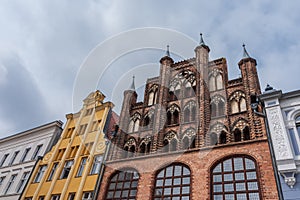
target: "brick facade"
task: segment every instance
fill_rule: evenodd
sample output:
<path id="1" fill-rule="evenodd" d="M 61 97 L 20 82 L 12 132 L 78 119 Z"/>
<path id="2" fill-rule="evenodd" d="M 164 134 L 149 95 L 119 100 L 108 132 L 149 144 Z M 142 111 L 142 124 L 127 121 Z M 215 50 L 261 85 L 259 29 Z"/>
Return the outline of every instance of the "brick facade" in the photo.
<path id="1" fill-rule="evenodd" d="M 259 82 L 256 69 L 256 60 L 247 56 L 238 63 L 241 71 L 241 77 L 233 80 L 228 80 L 227 64 L 225 58 L 209 61 L 209 47 L 202 43 L 195 49 L 195 58 L 174 63 L 173 59 L 168 54 L 160 60 L 160 76 L 148 79 L 145 87 L 144 102 L 136 102 L 137 95 L 134 90 L 125 90 L 123 105 L 120 116 L 120 130 L 115 138 L 111 139 L 110 151 L 99 194 L 98 199 L 106 199 L 108 184 L 112 176 L 119 170 L 127 168 L 135 169 L 139 174 L 136 199 L 153 199 L 156 175 L 158 170 L 172 163 L 183 163 L 190 169 L 190 194 L 189 199 L 212 199 L 211 170 L 215 163 L 229 156 L 248 156 L 256 162 L 257 180 L 261 199 L 277 199 L 277 193 L 274 175 L 266 136 L 266 132 L 263 119 L 255 114 L 251 108 L 251 102 L 260 92 Z"/>

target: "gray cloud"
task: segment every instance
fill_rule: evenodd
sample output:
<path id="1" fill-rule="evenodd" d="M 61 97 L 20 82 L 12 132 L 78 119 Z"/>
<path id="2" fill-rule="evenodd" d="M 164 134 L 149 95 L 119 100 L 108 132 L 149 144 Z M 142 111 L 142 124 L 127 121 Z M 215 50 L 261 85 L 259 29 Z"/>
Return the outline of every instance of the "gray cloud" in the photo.
<path id="1" fill-rule="evenodd" d="M 97 44 L 114 35 L 132 28 L 149 27 L 159 27 L 173 29 L 188 35 L 198 41 L 199 32 L 203 32 L 205 39 L 211 50 L 210 59 L 224 57 L 228 60 L 229 74 L 230 78 L 235 78 L 239 73 L 237 64 L 242 55 L 241 44 L 245 42 L 250 55 L 258 60 L 258 70 L 262 87 L 267 83 L 285 91 L 295 90 L 300 88 L 297 76 L 300 71 L 298 54 L 300 47 L 298 38 L 300 31 L 298 24 L 300 16 L 298 10 L 300 2 L 291 0 L 287 2 L 266 0 L 242 1 L 215 1 L 211 2 L 203 1 L 126 1 L 60 1 L 56 0 L 40 1 L 27 0 L 26 2 L 10 0 L 2 0 L 0 4 L 0 56 L 1 60 L 0 73 L 1 102 L 0 109 L 0 132 L 2 136 L 31 128 L 39 123 L 59 119 L 64 120 L 64 115 L 69 112 L 77 112 L 72 110 L 72 95 L 75 78 L 80 66 L 88 54 Z M 155 60 L 153 55 L 145 56 L 145 63 L 150 62 L 159 64 L 159 56 Z M 21 95 L 24 102 L 20 105 L 15 97 Z M 123 60 L 125 66 L 130 66 L 131 59 Z M 193 49 L 191 49 L 191 56 L 193 56 Z M 143 60 L 137 63 L 143 64 Z M 131 80 L 127 80 L 129 85 Z"/>

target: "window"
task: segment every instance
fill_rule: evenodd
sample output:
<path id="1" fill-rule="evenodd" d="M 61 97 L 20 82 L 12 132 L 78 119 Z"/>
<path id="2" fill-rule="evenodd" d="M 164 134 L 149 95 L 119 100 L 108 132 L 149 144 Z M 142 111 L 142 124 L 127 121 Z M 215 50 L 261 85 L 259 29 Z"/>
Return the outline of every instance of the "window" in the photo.
<path id="1" fill-rule="evenodd" d="M 246 111 L 247 109 L 246 105 L 245 94 L 239 91 L 237 91 L 233 93 L 230 98 L 231 106 L 231 112 L 232 114 Z"/>
<path id="2" fill-rule="evenodd" d="M 47 181 L 51 181 L 52 180 L 56 170 L 58 166 L 58 165 L 57 161 L 56 163 L 53 163 L 53 165 L 49 175 Z"/>
<path id="3" fill-rule="evenodd" d="M 68 158 L 74 158 L 75 157 L 77 152 L 79 148 L 79 145 L 75 146 L 72 146 L 70 151 L 69 152 Z"/>
<path id="4" fill-rule="evenodd" d="M 13 174 L 10 179 L 4 192 L 4 194 L 7 194 L 9 191 L 14 182 L 16 177 L 17 177 L 17 174 Z"/>
<path id="5" fill-rule="evenodd" d="M 140 120 L 140 115 L 137 113 L 136 113 L 131 117 L 128 129 L 128 133 L 137 132 L 139 130 Z"/>
<path id="6" fill-rule="evenodd" d="M 211 133 L 210 136 L 210 145 L 217 145 L 218 143 L 218 137 L 216 133 Z"/>
<path id="7" fill-rule="evenodd" d="M 163 147 L 163 152 L 165 152 L 176 151 L 177 149 L 177 136 L 175 132 L 171 131 L 172 132 L 167 133 L 164 138 Z"/>
<path id="8" fill-rule="evenodd" d="M 119 171 L 112 176 L 109 182 L 106 196 L 106 200 L 121 200 L 119 199 L 128 200 L 132 200 L 136 199 L 137 188 L 139 179 L 139 174 L 134 170 L 121 170 L 123 171 Z"/>
<path id="9" fill-rule="evenodd" d="M 183 119 L 184 117 L 183 121 L 186 123 L 187 122 L 191 122 L 195 121 L 196 117 L 196 103 L 193 101 L 189 101 L 191 102 L 188 102 L 186 106 L 184 108 L 184 114 Z"/>
<path id="10" fill-rule="evenodd" d="M 159 86 L 155 85 L 148 91 L 150 91 L 148 95 L 148 106 L 149 106 L 153 105 L 157 103 L 158 87 Z"/>
<path id="11" fill-rule="evenodd" d="M 72 135 L 75 129 L 75 127 L 71 127 L 73 128 L 69 128 L 67 131 L 65 138 L 71 138 Z"/>
<path id="12" fill-rule="evenodd" d="M 32 197 L 25 197 L 25 199 L 23 200 L 32 200 Z"/>
<path id="13" fill-rule="evenodd" d="M 78 132 L 78 135 L 83 135 L 85 133 L 87 126 L 87 124 L 82 124 L 84 125 L 80 125 Z"/>
<path id="14" fill-rule="evenodd" d="M 60 177 L 60 179 L 66 179 L 68 176 L 71 170 L 71 168 L 74 163 L 74 162 L 73 160 L 69 160 L 67 161 L 66 161 Z"/>
<path id="15" fill-rule="evenodd" d="M 154 199 L 182 199 L 189 200 L 190 198 L 190 170 L 188 167 L 181 164 L 173 164 L 169 166 L 160 170 L 156 176 L 154 192 L 153 193 Z"/>
<path id="16" fill-rule="evenodd" d="M 179 109 L 177 105 L 174 104 L 168 109 L 167 114 L 167 125 L 178 125 L 179 123 Z"/>
<path id="17" fill-rule="evenodd" d="M 13 156 L 10 161 L 9 164 L 10 165 L 12 165 L 14 162 L 16 158 L 19 153 L 19 151 L 15 151 L 17 152 L 14 152 Z"/>
<path id="18" fill-rule="evenodd" d="M 221 74 L 221 71 L 215 69 L 212 73 L 212 74 L 209 78 L 209 89 L 210 91 L 214 91 L 219 90 L 224 88 L 223 83 L 223 78 Z"/>
<path id="19" fill-rule="evenodd" d="M 69 193 L 68 198 L 68 200 L 74 200 L 75 198 L 75 194 L 77 193 Z"/>
<path id="20" fill-rule="evenodd" d="M 2 185 L 5 178 L 5 176 L 1 176 L 3 177 L 0 177 L 0 189 Z"/>
<path id="21" fill-rule="evenodd" d="M 4 164 L 9 154 L 5 154 L 2 158 L 2 159 L 0 163 L 0 167 L 2 167 Z"/>
<path id="22" fill-rule="evenodd" d="M 224 112 L 225 108 L 225 103 L 224 98 L 218 95 L 216 97 L 215 95 L 212 99 L 210 107 L 211 107 L 211 117 L 217 117 L 222 116 L 226 113 Z M 235 105 L 234 109 L 236 107 Z"/>
<path id="23" fill-rule="evenodd" d="M 101 121 L 101 120 L 97 121 L 93 121 L 91 128 L 91 131 L 97 131 L 99 129 L 99 125 Z"/>
<path id="24" fill-rule="evenodd" d="M 237 142 L 241 141 L 241 132 L 237 127 L 234 131 L 234 141 Z"/>
<path id="25" fill-rule="evenodd" d="M 51 196 L 51 200 L 59 200 L 60 198 L 60 194 L 56 194 Z"/>
<path id="26" fill-rule="evenodd" d="M 81 154 L 82 155 L 89 155 L 92 148 L 94 144 L 93 142 L 89 142 L 91 143 L 86 143 L 82 149 Z"/>
<path id="27" fill-rule="evenodd" d="M 78 177 L 82 176 L 83 171 L 87 161 L 87 157 L 83 157 L 81 160 L 77 173 L 76 177 L 77 176 Z"/>
<path id="28" fill-rule="evenodd" d="M 90 174 L 98 174 L 100 171 L 101 166 L 103 157 L 100 155 L 96 155 L 94 158 L 93 164 L 91 170 Z"/>
<path id="29" fill-rule="evenodd" d="M 91 192 L 83 192 L 82 199 L 83 200 L 92 200 L 93 196 L 93 192 L 89 191 Z"/>
<path id="30" fill-rule="evenodd" d="M 18 186 L 17 187 L 16 193 L 18 193 L 22 192 L 23 189 L 29 177 L 30 172 L 29 174 L 29 172 L 24 172 L 24 174 L 22 176 Z"/>
<path id="31" fill-rule="evenodd" d="M 26 148 L 20 160 L 20 164 L 21 163 L 25 161 L 28 154 L 31 148 Z"/>
<path id="32" fill-rule="evenodd" d="M 40 152 L 43 145 L 41 144 L 42 145 L 38 145 L 36 148 L 34 153 L 32 157 L 32 160 L 34 160 L 38 157 Z"/>
<path id="33" fill-rule="evenodd" d="M 241 199 L 250 200 L 254 199 L 257 200 L 261 199 L 257 172 L 256 167 L 256 162 L 251 158 L 247 156 L 235 156 L 237 157 L 232 157 L 224 159 L 220 162 L 215 165 L 214 166 L 211 171 L 211 199 L 217 200 L 218 199 Z"/>
<path id="34" fill-rule="evenodd" d="M 46 171 L 47 167 L 47 165 L 41 165 L 38 170 L 38 171 L 34 180 L 34 183 L 39 183 L 41 180 L 45 171 Z"/>
<path id="35" fill-rule="evenodd" d="M 44 200 L 45 198 L 45 196 L 39 196 L 38 200 Z"/>
<path id="36" fill-rule="evenodd" d="M 61 160 L 64 154 L 66 149 L 65 148 L 63 149 L 59 149 L 59 150 L 56 156 L 55 160 Z"/>
<path id="37" fill-rule="evenodd" d="M 147 130 L 151 129 L 153 128 L 154 120 L 154 112 L 155 111 L 151 110 L 145 115 L 144 120 L 144 129 Z"/>

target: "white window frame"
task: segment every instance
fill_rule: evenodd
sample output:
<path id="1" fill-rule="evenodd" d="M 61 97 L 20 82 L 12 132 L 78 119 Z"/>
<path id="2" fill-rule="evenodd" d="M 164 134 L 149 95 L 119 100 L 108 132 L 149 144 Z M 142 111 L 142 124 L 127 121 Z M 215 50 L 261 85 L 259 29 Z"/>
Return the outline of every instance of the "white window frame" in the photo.
<path id="1" fill-rule="evenodd" d="M 21 163 L 25 161 L 28 154 L 31 149 L 30 146 L 28 149 L 27 147 L 23 153 L 22 158 L 21 156 L 20 163 Z"/>
<path id="2" fill-rule="evenodd" d="M 89 191 L 87 192 L 83 192 L 82 199 L 83 200 L 92 200 L 94 192 L 93 194 L 93 191 Z"/>
<path id="3" fill-rule="evenodd" d="M 41 167 L 40 165 L 37 173 L 34 179 L 33 183 L 39 183 L 41 180 L 47 168 L 47 165 L 41 165 Z"/>
<path id="4" fill-rule="evenodd" d="M 74 163 L 74 160 L 69 160 L 65 161 L 64 167 L 61 173 L 60 178 L 60 179 L 64 179 L 68 178 L 69 175 L 71 170 Z M 68 171 L 68 173 L 66 177 L 65 176 L 64 174 Z"/>
<path id="5" fill-rule="evenodd" d="M 44 144 L 39 144 L 36 148 L 33 155 L 32 154 L 32 159 L 30 160 L 34 160 L 38 158 L 36 157 L 38 157 L 43 145 Z"/>
<path id="6" fill-rule="evenodd" d="M 101 155 L 95 155 L 91 169 L 90 173 L 91 175 L 96 174 L 98 174 L 100 171 L 103 159 L 103 156 Z"/>
<path id="7" fill-rule="evenodd" d="M 54 163 L 53 164 L 51 170 L 47 179 L 47 181 L 51 181 L 52 180 L 55 173 L 58 167 L 58 164 L 60 163 L 56 162 Z"/>
<path id="8" fill-rule="evenodd" d="M 51 196 L 51 200 L 59 200 L 60 198 L 60 194 L 55 194 Z"/>
<path id="9" fill-rule="evenodd" d="M 24 186 L 25 186 L 30 174 L 30 173 L 31 172 L 27 171 L 25 172 L 24 172 L 21 178 L 17 188 L 16 191 L 16 193 L 18 193 L 22 192 L 23 188 L 24 190 Z"/>
<path id="10" fill-rule="evenodd" d="M 11 174 L 11 177 L 8 183 L 7 182 L 7 186 L 4 192 L 4 194 L 7 194 L 11 188 L 11 187 L 13 184 L 17 176 L 17 174 L 13 174 L 12 176 Z"/>
<path id="11" fill-rule="evenodd" d="M 82 157 L 80 164 L 78 168 L 77 175 L 75 176 L 80 177 L 81 177 L 83 173 L 85 167 L 87 163 L 87 157 Z"/>

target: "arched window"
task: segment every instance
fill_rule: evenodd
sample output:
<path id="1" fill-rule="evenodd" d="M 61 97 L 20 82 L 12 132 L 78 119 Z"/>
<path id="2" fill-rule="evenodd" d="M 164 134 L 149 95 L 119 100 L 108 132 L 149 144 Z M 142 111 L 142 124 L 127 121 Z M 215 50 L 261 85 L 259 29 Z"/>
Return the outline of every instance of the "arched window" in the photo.
<path id="1" fill-rule="evenodd" d="M 234 132 L 234 141 L 237 142 L 241 141 L 241 131 L 239 129 L 235 129 Z"/>
<path id="2" fill-rule="evenodd" d="M 184 149 L 188 149 L 189 147 L 189 139 L 187 136 L 183 138 L 182 143 L 182 148 Z"/>
<path id="3" fill-rule="evenodd" d="M 195 101 L 190 101 L 185 105 L 184 110 L 184 114 L 183 118 L 184 117 L 183 121 L 186 123 L 188 122 L 192 122 L 195 121 L 196 117 L 196 105 Z"/>
<path id="4" fill-rule="evenodd" d="M 226 139 L 226 134 L 223 130 L 220 135 L 220 143 L 222 144 L 226 144 L 227 138 Z"/>
<path id="5" fill-rule="evenodd" d="M 146 154 L 149 154 L 151 150 L 151 141 L 149 141 L 146 146 Z"/>
<path id="6" fill-rule="evenodd" d="M 236 113 L 247 111 L 246 101 L 245 96 L 245 94 L 240 91 L 237 91 L 233 93 L 230 98 L 231 106 L 231 111 L 233 114 Z"/>
<path id="7" fill-rule="evenodd" d="M 184 111 L 184 122 L 189 122 L 190 120 L 190 112 L 189 108 L 186 108 Z"/>
<path id="8" fill-rule="evenodd" d="M 153 105 L 157 103 L 158 87 L 159 86 L 155 85 L 153 86 L 152 86 L 150 90 L 148 91 L 150 91 L 148 97 L 148 106 Z"/>
<path id="9" fill-rule="evenodd" d="M 128 133 L 137 132 L 139 130 L 140 120 L 140 114 L 136 113 L 130 118 L 130 122 L 128 128 Z"/>
<path id="10" fill-rule="evenodd" d="M 250 140 L 251 139 L 250 135 L 250 131 L 248 126 L 246 126 L 243 130 L 243 140 Z"/>
<path id="11" fill-rule="evenodd" d="M 210 145 L 217 145 L 218 143 L 218 138 L 216 133 L 211 133 L 210 138 Z"/>
<path id="12" fill-rule="evenodd" d="M 259 185 L 257 167 L 255 160 L 247 156 L 233 156 L 224 159 L 214 165 L 211 170 L 211 198 L 209 198 L 213 200 L 226 199 L 242 199 L 248 200 L 257 199 L 257 200 L 261 199 L 260 189 Z"/>
<path id="13" fill-rule="evenodd" d="M 222 75 L 219 73 L 216 77 L 216 89 L 218 90 L 223 89 L 223 82 Z"/>
<path id="14" fill-rule="evenodd" d="M 179 110 L 178 106 L 177 106 L 174 104 L 168 109 L 167 114 L 167 125 L 178 125 L 179 123 Z"/>
<path id="15" fill-rule="evenodd" d="M 210 73 L 209 80 L 209 91 L 214 91 L 219 90 L 224 88 L 222 73 L 220 70 L 215 69 Z"/>
<path id="16" fill-rule="evenodd" d="M 154 114 L 153 110 L 150 110 L 146 115 L 144 118 L 144 124 L 143 122 L 144 126 L 144 129 L 149 130 L 147 129 L 151 129 L 153 128 L 154 120 Z"/>
<path id="17" fill-rule="evenodd" d="M 106 200 L 116 200 L 125 199 L 127 200 L 132 199 L 136 199 L 137 188 L 139 179 L 139 175 L 136 170 L 129 169 L 125 170 L 124 168 L 124 170 L 116 172 L 111 178 L 109 181 L 108 186 L 106 197 Z"/>
<path id="18" fill-rule="evenodd" d="M 141 144 L 139 150 L 140 148 L 140 153 L 143 154 L 145 153 L 146 149 L 146 144 L 144 142 Z"/>
<path id="19" fill-rule="evenodd" d="M 213 101 L 211 104 L 211 117 L 216 117 L 217 115 L 217 107 L 215 103 Z"/>
<path id="20" fill-rule="evenodd" d="M 180 164 L 173 164 L 160 170 L 156 176 L 155 183 L 155 187 L 153 193 L 153 199 L 180 199 L 189 200 L 190 198 L 190 182 L 191 184 L 190 170 L 187 166 Z"/>
<path id="21" fill-rule="evenodd" d="M 133 157 L 135 152 L 135 146 L 133 145 L 131 146 L 130 146 L 128 154 L 128 157 Z"/>
<path id="22" fill-rule="evenodd" d="M 177 137 L 176 132 L 172 131 L 168 132 L 164 137 L 163 148 L 163 152 L 176 151 L 177 149 Z"/>
<path id="23" fill-rule="evenodd" d="M 211 104 L 211 117 L 217 117 L 222 116 L 224 115 L 225 105 L 225 101 L 223 97 L 219 95 L 215 95 L 217 96 L 212 97 Z"/>
<path id="24" fill-rule="evenodd" d="M 178 83 L 175 88 L 174 95 L 176 96 L 176 100 L 179 99 L 180 99 L 180 86 Z"/>

